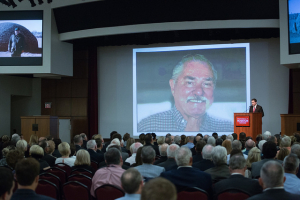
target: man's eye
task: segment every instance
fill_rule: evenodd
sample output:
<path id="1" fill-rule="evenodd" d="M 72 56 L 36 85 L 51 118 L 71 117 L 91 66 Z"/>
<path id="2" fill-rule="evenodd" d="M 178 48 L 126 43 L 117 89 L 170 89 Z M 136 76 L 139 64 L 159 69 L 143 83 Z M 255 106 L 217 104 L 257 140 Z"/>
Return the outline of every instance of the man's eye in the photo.
<path id="1" fill-rule="evenodd" d="M 195 83 L 192 81 L 186 81 L 186 85 L 191 86 Z"/>
<path id="2" fill-rule="evenodd" d="M 213 86 L 212 82 L 204 82 L 204 84 L 203 82 L 204 86 L 208 88 Z"/>

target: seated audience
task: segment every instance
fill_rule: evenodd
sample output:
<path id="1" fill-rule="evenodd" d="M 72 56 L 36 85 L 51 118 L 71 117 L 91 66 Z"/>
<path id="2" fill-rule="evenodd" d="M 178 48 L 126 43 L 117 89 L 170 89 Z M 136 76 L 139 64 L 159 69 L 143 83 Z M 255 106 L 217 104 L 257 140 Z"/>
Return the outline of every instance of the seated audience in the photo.
<path id="1" fill-rule="evenodd" d="M 142 149 L 141 155 L 143 164 L 139 166 L 135 167 L 141 174 L 144 178 L 153 178 L 158 177 L 161 173 L 161 172 L 165 171 L 165 168 L 163 167 L 158 166 L 154 165 L 153 164 L 155 160 L 155 153 L 154 149 L 150 146 L 144 146 Z"/>
<path id="2" fill-rule="evenodd" d="M 284 183 L 284 187 L 285 191 L 290 192 L 288 193 L 296 194 L 300 195 L 300 180 L 296 175 L 299 170 L 299 160 L 296 154 L 290 154 L 284 158 L 283 165 L 285 174 L 284 175 L 286 179 Z"/>
<path id="3" fill-rule="evenodd" d="M 153 145 L 154 145 L 158 146 L 157 141 L 156 134 L 154 133 L 150 134 L 152 135 L 153 141 Z"/>
<path id="4" fill-rule="evenodd" d="M 46 143 L 46 147 L 44 149 L 44 155 L 42 159 L 42 160 L 46 161 L 49 165 L 50 167 L 54 167 L 55 163 L 56 157 L 55 158 L 52 154 L 54 150 L 55 146 L 54 142 L 51 140 L 46 142 L 44 143 Z"/>
<path id="5" fill-rule="evenodd" d="M 232 142 L 232 150 L 237 149 L 238 150 L 242 150 L 242 142 L 238 140 L 236 140 Z M 231 154 L 227 155 L 227 164 L 229 164 L 230 156 L 230 155 Z M 245 159 L 247 159 L 248 156 L 245 154 L 243 154 Z"/>
<path id="6" fill-rule="evenodd" d="M 226 139 L 231 141 L 231 143 L 232 143 L 234 139 L 232 135 L 228 135 L 227 134 Z"/>
<path id="7" fill-rule="evenodd" d="M 74 167 L 73 165 L 72 170 L 77 169 L 85 169 L 91 171 L 94 176 L 95 171 L 93 167 L 91 167 L 91 163 L 90 156 L 87 150 L 83 149 L 82 149 L 78 151 L 76 155 L 76 159 L 74 163 Z"/>
<path id="8" fill-rule="evenodd" d="M 266 142 L 263 144 L 262 151 L 263 156 L 264 154 L 264 159 L 260 161 L 252 163 L 252 167 L 251 171 L 252 175 L 252 178 L 258 178 L 260 176 L 260 172 L 263 165 L 265 163 L 269 161 L 275 160 L 276 155 L 277 151 L 276 144 L 272 142 Z M 278 163 L 282 164 L 282 161 L 278 160 L 275 161 L 280 162 Z"/>
<path id="9" fill-rule="evenodd" d="M 230 172 L 228 167 L 226 163 L 227 153 L 226 149 L 224 147 L 220 146 L 216 146 L 213 151 L 212 155 L 212 159 L 215 166 L 215 167 L 205 170 L 205 172 L 210 174 L 212 178 L 213 183 L 215 183 L 223 179 L 226 179 L 230 177 Z"/>
<path id="10" fill-rule="evenodd" d="M 62 156 L 59 152 L 58 148 L 59 144 L 63 143 L 61 141 L 61 139 L 57 138 L 59 139 L 55 139 L 53 140 L 55 144 L 55 149 L 53 153 L 51 154 L 55 157 L 58 158 Z"/>
<path id="11" fill-rule="evenodd" d="M 139 135 L 140 143 L 144 145 L 145 143 L 145 134 L 143 133 Z"/>
<path id="12" fill-rule="evenodd" d="M 135 143 L 135 140 L 132 138 L 128 138 L 126 144 L 127 145 L 123 144 L 126 146 L 127 153 L 131 153 L 130 149 L 131 145 Z"/>
<path id="13" fill-rule="evenodd" d="M 271 136 L 265 141 L 270 141 L 275 143 L 277 146 L 277 138 L 275 136 Z"/>
<path id="14" fill-rule="evenodd" d="M 196 187 L 204 190 L 208 192 L 209 193 L 211 193 L 212 182 L 211 177 L 210 175 L 196 168 L 192 167 L 193 160 L 192 158 L 192 154 L 188 147 L 182 146 L 184 147 L 179 148 L 176 150 L 175 159 L 179 169 L 175 169 L 161 173 L 161 177 L 165 178 L 169 180 L 176 186 L 177 190 L 178 193 L 188 187 L 189 188 Z"/>
<path id="15" fill-rule="evenodd" d="M 300 144 L 294 144 L 291 148 L 291 153 L 296 154 L 299 160 L 300 158 Z M 298 170 L 297 177 L 300 178 L 300 170 Z M 299 167 L 300 169 L 300 166 Z"/>
<path id="16" fill-rule="evenodd" d="M 69 157 L 71 152 L 69 143 L 63 142 L 62 143 L 58 145 L 58 147 L 59 153 L 63 156 L 61 157 L 56 159 L 55 164 L 60 163 L 64 163 L 70 166 L 71 167 L 75 166 L 74 165 L 75 159 Z"/>
<path id="17" fill-rule="evenodd" d="M 167 154 L 167 150 L 169 146 L 169 145 L 165 143 L 159 146 L 160 155 L 160 158 L 154 162 L 154 165 L 157 165 L 161 163 L 166 161 L 168 158 Z"/>
<path id="18" fill-rule="evenodd" d="M 76 152 L 80 150 L 80 149 L 84 149 L 82 147 L 83 143 L 83 139 L 81 135 L 75 135 L 74 138 L 74 142 L 76 150 Z"/>
<path id="19" fill-rule="evenodd" d="M 167 171 L 174 169 L 177 169 L 177 164 L 175 160 L 175 153 L 178 148 L 181 148 L 176 144 L 170 144 L 172 145 L 168 146 L 167 150 L 167 154 L 168 158 L 167 160 L 158 164 L 157 165 L 157 166 L 164 167 L 166 172 Z"/>
<path id="20" fill-rule="evenodd" d="M 121 147 L 121 143 L 119 139 L 118 138 L 114 138 L 108 146 L 107 146 L 106 150 L 111 146 L 115 145 L 119 146 L 122 154 L 122 158 L 124 162 L 129 156 L 130 155 L 126 152 L 123 152 Z"/>
<path id="21" fill-rule="evenodd" d="M 127 144 L 128 140 L 129 138 L 130 140 L 130 134 L 129 133 L 125 133 L 123 137 L 124 145 L 127 149 L 127 145 L 128 143 Z M 132 143 L 130 145 L 129 143 L 129 147 L 130 147 Z M 132 137 L 132 139 L 133 139 L 133 138 Z M 133 141 L 133 143 L 134 143 L 134 142 Z M 129 149 L 128 148 L 128 150 L 129 150 Z"/>
<path id="22" fill-rule="evenodd" d="M 3 167 L 1 167 L 0 170 L 0 200 L 10 200 L 12 195 L 13 195 L 13 190 L 15 186 L 14 178 L 12 173 L 11 170 Z"/>
<path id="23" fill-rule="evenodd" d="M 133 167 L 139 166 L 143 164 L 141 154 L 143 146 L 142 146 L 140 147 L 139 147 L 136 154 L 135 163 L 130 166 Z"/>
<path id="24" fill-rule="evenodd" d="M 221 145 L 226 148 L 227 152 L 227 156 L 228 155 L 230 154 L 232 150 L 232 146 L 231 141 L 227 140 L 224 141 L 224 143 L 223 141 Z"/>
<path id="25" fill-rule="evenodd" d="M 223 140 L 222 138 L 217 138 L 216 141 L 216 146 L 222 146 Z M 225 139 L 224 141 L 226 141 Z M 225 148 L 226 148 L 226 147 L 225 146 Z"/>
<path id="26" fill-rule="evenodd" d="M 122 158 L 121 151 L 116 148 L 109 148 L 104 155 L 107 166 L 100 169 L 96 171 L 95 175 L 93 176 L 91 190 L 91 194 L 94 198 L 95 196 L 95 190 L 99 187 L 105 184 L 109 184 L 114 185 L 121 188 L 121 177 L 125 170 L 123 169 L 122 168 L 123 162 Z"/>
<path id="27" fill-rule="evenodd" d="M 173 144 L 172 143 L 172 141 L 171 136 L 166 136 L 165 139 L 165 143 L 167 143 L 169 145 Z"/>
<path id="28" fill-rule="evenodd" d="M 194 148 L 194 145 L 195 147 L 193 140 L 194 142 L 194 136 L 189 136 L 188 139 L 188 141 L 184 146 L 188 147 L 190 149 Z"/>
<path id="29" fill-rule="evenodd" d="M 85 133 L 81 133 L 80 136 L 82 137 L 83 141 L 83 143 L 81 147 L 84 149 L 87 149 L 87 141 L 88 141 L 87 137 Z"/>
<path id="30" fill-rule="evenodd" d="M 271 132 L 267 131 L 263 133 L 262 136 L 263 140 L 266 140 L 266 142 L 268 138 L 271 137 Z"/>
<path id="31" fill-rule="evenodd" d="M 103 161 L 104 161 L 104 155 L 102 154 L 97 153 L 97 145 L 95 140 L 89 140 L 86 145 L 87 145 L 87 150 L 90 156 L 90 160 L 99 163 Z"/>
<path id="32" fill-rule="evenodd" d="M 293 200 L 300 199 L 300 195 L 298 195 L 292 194 L 284 190 L 284 181 L 285 183 L 284 171 L 282 165 L 278 162 L 274 160 L 270 160 L 266 162 L 265 162 L 261 168 L 259 182 L 263 189 L 263 193 L 255 195 L 247 199 L 248 200 L 282 200 L 284 199 L 289 200 Z M 270 143 L 273 143 L 276 147 L 276 144 L 272 142 Z M 268 143 L 267 141 L 266 144 Z"/>
<path id="33" fill-rule="evenodd" d="M 261 140 L 260 142 L 259 140 L 258 147 L 262 152 L 263 144 L 268 141 L 264 140 Z"/>
<path id="34" fill-rule="evenodd" d="M 213 134 L 212 132 L 212 137 L 214 137 L 217 141 L 218 137 L 218 133 L 214 132 Z"/>
<path id="35" fill-rule="evenodd" d="M 251 170 L 252 166 L 252 163 L 257 162 L 261 160 L 261 151 L 256 147 L 253 148 L 249 151 L 247 161 L 246 160 L 247 165 L 246 163 L 248 169 Z"/>
<path id="36" fill-rule="evenodd" d="M 16 133 L 12 135 L 11 140 L 12 144 L 16 145 L 16 143 L 20 140 L 21 140 L 20 136 Z"/>
<path id="37" fill-rule="evenodd" d="M 156 155 L 160 155 L 158 146 L 151 144 L 153 143 L 153 139 L 151 134 L 149 133 L 150 134 L 146 134 L 145 139 L 145 145 L 143 146 L 151 146 L 155 151 Z"/>
<path id="38" fill-rule="evenodd" d="M 179 146 L 182 146 L 186 144 L 185 140 L 186 142 L 186 136 L 184 135 L 179 136 L 181 137 L 181 141 Z"/>
<path id="39" fill-rule="evenodd" d="M 232 151 L 230 155 L 230 158 L 235 155 L 239 155 L 244 156 L 244 155 L 241 150 L 235 149 L 233 150 Z M 251 172 L 247 169 L 245 171 L 245 177 L 248 178 L 252 178 Z"/>
<path id="40" fill-rule="evenodd" d="M 233 138 L 233 142 L 235 140 L 237 140 L 237 133 L 233 133 L 231 134 Z"/>
<path id="41" fill-rule="evenodd" d="M 246 139 L 246 133 L 242 132 L 239 134 L 239 140 L 242 141 L 242 140 L 245 141 Z"/>
<path id="42" fill-rule="evenodd" d="M 209 144 L 213 146 L 216 146 L 216 141 L 214 137 L 209 137 L 207 140 L 207 144 Z"/>
<path id="43" fill-rule="evenodd" d="M 164 178 L 158 177 L 159 178 L 155 178 L 147 182 L 142 189 L 141 200 L 177 200 L 177 192 L 175 187 L 173 183 L 168 180 Z"/>
<path id="44" fill-rule="evenodd" d="M 286 136 L 287 137 L 283 137 L 280 144 L 280 149 L 284 148 L 288 150 L 290 153 L 291 149 L 291 141 L 290 137 Z M 278 149 L 276 157 L 278 157 L 279 151 Z"/>
<path id="45" fill-rule="evenodd" d="M 158 146 L 159 146 L 165 143 L 165 137 L 164 136 L 160 136 L 157 140 L 157 142 Z"/>
<path id="46" fill-rule="evenodd" d="M 32 158 L 36 159 L 39 163 L 40 169 L 40 173 L 42 173 L 50 168 L 49 164 L 45 161 L 41 159 L 44 157 L 44 152 L 43 148 L 38 145 L 33 145 L 32 147 L 31 145 L 29 152 Z"/>
<path id="47" fill-rule="evenodd" d="M 117 199 L 115 200 L 140 200 L 143 186 L 143 180 L 141 174 L 134 168 L 130 168 L 123 173 L 121 177 L 121 183 L 122 187 L 125 192 L 125 196 Z"/>
<path id="48" fill-rule="evenodd" d="M 285 157 L 289 155 L 290 153 L 290 151 L 289 150 L 285 148 L 281 148 L 278 153 L 277 155 L 277 159 L 283 161 Z"/>
<path id="49" fill-rule="evenodd" d="M 242 154 L 238 154 L 234 155 L 230 158 L 229 167 L 230 172 L 231 176 L 227 179 L 222 180 L 215 184 L 213 190 L 214 196 L 217 200 L 217 196 L 221 193 L 227 190 L 232 189 L 236 189 L 241 190 L 245 192 L 251 196 L 258 194 L 262 192 L 262 188 L 257 180 L 253 180 L 245 177 L 245 172 L 247 168 L 245 159 Z"/>
<path id="50" fill-rule="evenodd" d="M 101 151 L 103 147 L 103 144 L 102 139 L 98 138 L 94 139 L 97 145 L 97 150 L 95 151 L 99 154 L 103 155 L 104 157 L 104 153 Z"/>
<path id="51" fill-rule="evenodd" d="M 255 143 L 252 139 L 248 139 L 245 144 L 245 148 L 247 149 L 243 152 L 243 154 L 248 155 L 250 150 L 257 145 Z"/>
<path id="52" fill-rule="evenodd" d="M 256 146 L 257 148 L 259 143 L 262 139 L 262 135 L 260 133 L 258 136 L 257 134 L 256 141 Z"/>
<path id="53" fill-rule="evenodd" d="M 24 156 L 25 154 L 25 153 L 27 150 L 27 142 L 24 140 L 19 140 L 16 144 L 16 148 L 22 152 L 24 152 Z"/>
<path id="54" fill-rule="evenodd" d="M 16 148 L 16 147 L 9 145 L 11 146 L 7 146 L 5 149 L 4 147 L 2 151 L 3 157 L 0 161 L 0 166 L 4 166 L 8 164 L 7 163 L 6 159 L 7 155 L 10 150 L 15 150 Z"/>
<path id="55" fill-rule="evenodd" d="M 202 150 L 202 157 L 203 159 L 197 162 L 193 162 L 193 164 L 192 166 L 201 170 L 202 171 L 204 171 L 211 168 L 215 166 L 212 160 L 212 155 L 214 147 L 214 146 L 208 144 L 204 146 Z"/>
<path id="56" fill-rule="evenodd" d="M 181 142 L 181 137 L 178 135 L 177 134 L 174 138 L 174 144 L 177 144 L 179 147 Z"/>
<path id="57" fill-rule="evenodd" d="M 32 158 L 26 158 L 28 159 L 23 159 L 17 163 L 16 168 L 16 177 L 18 184 L 18 188 L 12 196 L 11 200 L 54 200 L 54 199 L 47 196 L 36 194 L 35 191 L 37 187 L 39 182 L 39 178 L 40 168 L 38 161 Z"/>
<path id="58" fill-rule="evenodd" d="M 193 163 L 197 162 L 203 159 L 202 156 L 202 150 L 203 148 L 206 144 L 204 140 L 199 140 L 196 144 L 194 149 L 195 149 L 196 154 L 194 155 L 193 156 Z"/>
<path id="59" fill-rule="evenodd" d="M 136 162 L 136 158 L 137 152 L 140 147 L 144 147 L 143 146 L 140 142 L 136 142 L 136 143 L 131 144 L 130 148 L 131 154 L 131 156 L 124 161 L 130 164 L 128 165 L 131 165 L 135 163 Z M 129 144 L 129 140 L 127 144 L 128 146 Z"/>

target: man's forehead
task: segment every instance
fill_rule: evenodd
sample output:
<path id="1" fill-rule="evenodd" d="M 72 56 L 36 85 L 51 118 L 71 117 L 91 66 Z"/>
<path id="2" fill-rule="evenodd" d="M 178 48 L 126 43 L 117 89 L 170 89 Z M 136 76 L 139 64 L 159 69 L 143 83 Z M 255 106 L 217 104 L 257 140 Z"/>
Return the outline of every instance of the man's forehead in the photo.
<path id="1" fill-rule="evenodd" d="M 208 63 L 200 61 L 189 61 L 191 62 L 187 62 L 184 64 L 184 68 L 182 74 L 188 74 L 199 73 L 203 72 L 210 73 L 212 76 L 213 74 L 211 67 Z"/>

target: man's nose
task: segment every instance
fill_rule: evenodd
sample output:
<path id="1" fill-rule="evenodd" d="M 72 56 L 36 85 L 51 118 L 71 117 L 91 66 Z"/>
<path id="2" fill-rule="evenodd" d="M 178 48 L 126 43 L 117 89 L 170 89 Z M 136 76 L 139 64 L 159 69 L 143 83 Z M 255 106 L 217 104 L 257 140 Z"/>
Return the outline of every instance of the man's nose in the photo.
<path id="1" fill-rule="evenodd" d="M 202 84 L 198 84 L 198 86 L 197 84 L 193 91 L 193 94 L 196 95 L 200 96 L 204 94 L 204 92 Z"/>

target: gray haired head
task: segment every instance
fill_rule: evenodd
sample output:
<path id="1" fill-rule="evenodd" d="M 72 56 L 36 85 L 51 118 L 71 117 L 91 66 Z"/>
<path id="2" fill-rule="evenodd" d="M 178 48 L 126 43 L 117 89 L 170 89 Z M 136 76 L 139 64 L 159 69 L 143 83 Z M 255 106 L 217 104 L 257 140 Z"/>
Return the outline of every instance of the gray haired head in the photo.
<path id="1" fill-rule="evenodd" d="M 122 157 L 121 151 L 116 148 L 109 148 L 105 153 L 104 155 L 107 166 L 108 165 L 112 164 L 119 165 L 121 161 L 121 157 Z"/>
<path id="2" fill-rule="evenodd" d="M 187 147 L 183 146 L 179 148 L 178 148 L 175 153 L 175 160 L 178 166 L 187 166 L 190 162 L 190 158 L 192 157 L 192 153 L 190 149 Z"/>
<path id="3" fill-rule="evenodd" d="M 260 176 L 263 182 L 265 187 L 268 188 L 280 187 L 283 186 L 284 176 L 284 170 L 282 166 L 279 162 L 275 161 L 267 161 L 262 167 L 260 171 Z"/>
<path id="4" fill-rule="evenodd" d="M 167 156 L 170 158 L 174 158 L 175 157 L 175 153 L 178 148 L 181 148 L 176 144 L 170 144 L 172 145 L 168 146 L 167 151 Z"/>
<path id="5" fill-rule="evenodd" d="M 180 144 L 181 138 L 179 135 L 176 135 L 174 138 L 174 143 L 176 144 Z"/>
<path id="6" fill-rule="evenodd" d="M 184 67 L 185 63 L 192 62 L 203 62 L 207 63 L 207 65 L 211 68 L 213 75 L 213 80 L 214 86 L 215 88 L 217 77 L 217 72 L 214 68 L 213 64 L 204 56 L 199 54 L 195 54 L 197 55 L 188 55 L 184 56 L 180 62 L 174 67 L 172 75 L 172 79 L 174 80 L 175 84 L 177 80 L 180 75 L 184 69 Z"/>
<path id="7" fill-rule="evenodd" d="M 214 146 L 210 145 L 211 144 L 207 144 L 203 147 L 202 151 L 202 155 L 203 159 L 213 160 L 212 159 L 212 157 Z"/>
<path id="8" fill-rule="evenodd" d="M 96 145 L 97 145 L 95 140 L 89 140 L 86 145 L 87 147 L 87 149 L 94 149 Z"/>
<path id="9" fill-rule="evenodd" d="M 290 154 L 284 158 L 283 164 L 285 172 L 288 173 L 295 173 L 297 169 L 299 166 L 299 159 L 297 155 L 292 153 Z"/>
<path id="10" fill-rule="evenodd" d="M 143 163 L 152 164 L 154 160 L 156 155 L 154 149 L 153 150 L 152 146 L 144 146 L 142 149 L 141 155 Z"/>
<path id="11" fill-rule="evenodd" d="M 231 170 L 239 169 L 243 169 L 246 165 L 246 160 L 243 155 L 235 154 L 237 155 L 233 155 L 230 159 L 229 164 L 229 168 L 230 166 Z"/>
<path id="12" fill-rule="evenodd" d="M 165 143 L 159 146 L 159 151 L 161 156 L 167 156 L 167 150 L 169 146 L 167 143 Z"/>
<path id="13" fill-rule="evenodd" d="M 227 151 L 225 147 L 221 146 L 216 146 L 213 151 L 212 156 L 213 163 L 218 166 L 219 165 L 226 163 L 227 163 Z"/>
<path id="14" fill-rule="evenodd" d="M 291 148 L 291 153 L 293 153 L 297 155 L 300 160 L 300 145 L 298 144 L 294 144 Z"/>
<path id="15" fill-rule="evenodd" d="M 242 143 L 238 140 L 234 140 L 232 143 L 232 149 L 236 149 L 241 150 L 242 148 Z"/>
<path id="16" fill-rule="evenodd" d="M 208 138 L 207 143 L 208 144 L 212 145 L 213 146 L 217 145 L 216 144 L 216 141 L 214 137 L 212 137 L 212 136 Z"/>

